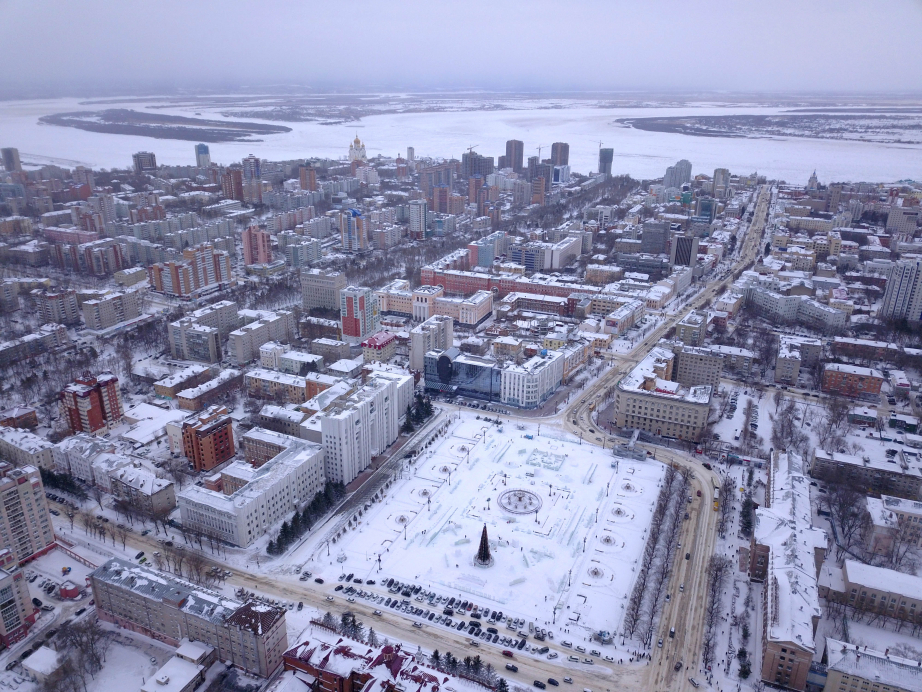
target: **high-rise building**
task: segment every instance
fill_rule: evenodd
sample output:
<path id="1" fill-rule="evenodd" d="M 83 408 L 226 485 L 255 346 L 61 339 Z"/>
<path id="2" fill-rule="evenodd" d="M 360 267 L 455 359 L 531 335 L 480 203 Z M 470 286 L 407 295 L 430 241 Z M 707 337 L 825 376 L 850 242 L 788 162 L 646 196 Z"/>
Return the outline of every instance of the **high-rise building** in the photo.
<path id="1" fill-rule="evenodd" d="M 243 178 L 243 168 L 238 164 L 232 164 L 225 169 L 221 181 L 223 195 L 228 199 L 240 201 L 244 201 Z"/>
<path id="2" fill-rule="evenodd" d="M 18 560 L 11 550 L 5 548 L 0 551 L 0 594 L 3 598 L 2 618 L 0 618 L 0 642 L 5 648 L 9 648 L 14 644 L 24 639 L 40 611 L 30 600 L 30 596 L 26 579 L 20 572 Z"/>
<path id="3" fill-rule="evenodd" d="M 226 284 L 232 281 L 230 255 L 224 251 L 214 250 L 212 245 L 206 243 L 183 250 L 183 259 L 178 261 L 173 260 L 163 263 L 158 263 L 148 267 L 148 275 L 152 290 L 172 295 L 185 297 L 216 289 L 222 284 Z"/>
<path id="4" fill-rule="evenodd" d="M 506 148 L 505 161 L 506 167 L 512 168 L 514 172 L 519 173 L 523 171 L 524 165 L 524 143 L 519 140 L 508 140 L 506 143 Z"/>
<path id="5" fill-rule="evenodd" d="M 267 231 L 261 230 L 258 226 L 250 225 L 245 230 L 242 235 L 244 262 L 246 266 L 257 264 L 267 264 L 271 263 L 273 259 L 273 255 L 271 247 L 271 236 Z"/>
<path id="6" fill-rule="evenodd" d="M 0 462 L 0 496 L 4 500 L 0 505 L 0 534 L 4 537 L 2 545 L 13 553 L 18 564 L 54 545 L 55 537 L 49 514 L 39 469 L 31 465 L 15 468 L 7 462 Z M 2 612 L 6 620 L 6 599 L 5 597 Z"/>
<path id="7" fill-rule="evenodd" d="M 424 238 L 426 230 L 428 217 L 428 203 L 424 200 L 414 200 L 409 203 L 409 233 L 411 238 L 418 239 Z"/>
<path id="8" fill-rule="evenodd" d="M 714 198 L 719 199 L 726 199 L 729 195 L 730 173 L 728 169 L 724 168 L 717 168 L 714 172 L 712 187 L 712 193 Z"/>
<path id="9" fill-rule="evenodd" d="M 195 147 L 196 167 L 201 168 L 209 168 L 211 164 L 209 145 L 202 143 L 198 143 Z"/>
<path id="10" fill-rule="evenodd" d="M 343 340 L 352 343 L 358 343 L 379 330 L 379 314 L 378 305 L 372 289 L 367 287 L 348 286 L 340 292 L 341 319 Z"/>
<path id="11" fill-rule="evenodd" d="M 569 144 L 562 142 L 556 142 L 552 144 L 551 151 L 551 164 L 555 166 L 565 166 L 569 164 Z"/>
<path id="12" fill-rule="evenodd" d="M 898 320 L 905 319 L 914 323 L 922 322 L 922 260 L 914 259 L 904 259 L 894 263 L 890 270 L 881 306 L 878 312 L 878 318 Z"/>
<path id="13" fill-rule="evenodd" d="M 242 160 L 243 180 L 257 180 L 261 178 L 261 160 L 252 154 Z"/>
<path id="14" fill-rule="evenodd" d="M 53 292 L 49 291 L 44 291 L 38 294 L 38 312 L 42 323 L 55 323 L 67 325 L 75 325 L 80 323 L 80 312 L 77 302 L 76 291 L 72 289 Z"/>
<path id="15" fill-rule="evenodd" d="M 493 157 L 483 156 L 471 150 L 462 154 L 462 177 L 469 177 L 477 175 L 484 177 L 493 173 L 494 167 L 494 161 Z"/>
<path id="16" fill-rule="evenodd" d="M 354 209 L 347 209 L 340 216 L 340 222 L 341 244 L 344 251 L 359 252 L 366 250 L 368 247 L 368 234 L 365 219 L 359 211 Z"/>
<path id="17" fill-rule="evenodd" d="M 684 159 L 679 161 L 673 166 L 668 167 L 665 174 L 663 185 L 665 189 L 674 188 L 681 188 L 682 184 L 690 183 L 691 179 L 691 163 Z"/>
<path id="18" fill-rule="evenodd" d="M 434 315 L 410 331 L 410 353 L 409 366 L 411 370 L 423 372 L 425 364 L 424 357 L 427 352 L 435 350 L 446 350 L 453 346 L 453 318 L 446 315 Z"/>
<path id="19" fill-rule="evenodd" d="M 11 172 L 21 171 L 22 169 L 18 148 L 9 147 L 0 149 L 0 154 L 5 170 Z"/>
<path id="20" fill-rule="evenodd" d="M 698 245 L 699 240 L 697 237 L 681 236 L 677 236 L 672 238 L 670 261 L 672 265 L 693 266 L 697 263 Z"/>
<path id="21" fill-rule="evenodd" d="M 95 433 L 99 431 L 107 431 L 121 422 L 124 412 L 117 377 L 109 372 L 103 372 L 97 377 L 86 371 L 72 383 L 66 386 L 60 394 L 62 413 L 67 417 L 70 429 L 73 433 L 82 432 Z"/>
<path id="22" fill-rule="evenodd" d="M 82 310 L 84 319 L 87 329 L 96 330 L 108 329 L 113 326 L 140 317 L 141 302 L 138 291 L 127 291 L 118 293 L 109 294 L 99 299 L 83 301 Z"/>
<path id="23" fill-rule="evenodd" d="M 302 191 L 317 191 L 317 184 L 316 169 L 314 169 L 312 165 L 308 164 L 308 165 L 299 167 L 299 178 L 300 186 Z"/>
<path id="24" fill-rule="evenodd" d="M 415 160 L 415 151 L 414 147 L 408 146 L 406 152 L 406 159 L 408 163 L 413 163 Z"/>
<path id="25" fill-rule="evenodd" d="M 156 172 L 157 168 L 156 155 L 152 152 L 138 152 L 132 155 L 134 170 L 137 174 Z"/>
<path id="26" fill-rule="evenodd" d="M 215 405 L 186 419 L 181 425 L 181 433 L 184 454 L 193 466 L 196 472 L 209 470 L 233 457 L 235 453 L 232 420 L 227 409 L 222 406 Z"/>
<path id="27" fill-rule="evenodd" d="M 302 307 L 306 311 L 316 308 L 335 310 L 341 309 L 340 293 L 346 286 L 346 278 L 344 273 L 336 271 L 321 269 L 302 269 L 301 274 L 302 296 Z"/>
<path id="28" fill-rule="evenodd" d="M 603 175 L 607 177 L 611 177 L 613 158 L 613 148 L 600 148 L 599 153 L 599 174 Z"/>

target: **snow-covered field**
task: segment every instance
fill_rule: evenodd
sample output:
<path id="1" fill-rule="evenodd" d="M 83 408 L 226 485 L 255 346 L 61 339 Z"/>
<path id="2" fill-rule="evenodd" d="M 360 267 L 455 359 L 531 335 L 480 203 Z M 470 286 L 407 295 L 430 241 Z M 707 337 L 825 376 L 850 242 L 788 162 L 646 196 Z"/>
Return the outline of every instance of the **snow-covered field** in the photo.
<path id="1" fill-rule="evenodd" d="M 513 137 L 525 141 L 527 156 L 537 153 L 537 145 L 561 140 L 570 143 L 570 166 L 583 174 L 597 169 L 599 142 L 614 149 L 613 171 L 641 178 L 662 177 L 666 167 L 682 157 L 692 161 L 695 171 L 711 172 L 717 166 L 741 173 L 757 172 L 772 178 L 805 182 L 815 167 L 821 181 L 895 180 L 922 177 L 922 145 L 773 137 L 749 138 L 698 137 L 666 132 L 646 132 L 617 123 L 618 118 L 667 116 L 775 114 L 784 109 L 718 104 L 671 108 L 588 107 L 585 101 L 563 101 L 552 109 L 537 107 L 538 101 L 513 102 L 507 110 L 486 110 L 397 113 L 368 116 L 356 123 L 328 124 L 305 122 L 258 121 L 291 126 L 291 132 L 263 137 L 263 141 L 210 144 L 212 161 L 226 164 L 251 154 L 272 160 L 288 160 L 311 156 L 344 157 L 357 131 L 370 155 L 397 155 L 414 145 L 417 157 L 458 157 L 475 141 L 481 153 L 496 156 L 505 151 L 505 141 Z M 99 105 L 81 105 L 81 99 L 64 99 L 3 102 L 0 106 L 0 126 L 6 143 L 19 148 L 24 162 L 53 163 L 68 167 L 82 164 L 94 167 L 130 167 L 132 152 L 154 150 L 161 164 L 194 165 L 193 142 L 90 132 L 38 123 L 38 117 L 53 113 L 100 109 Z M 120 102 L 119 107 L 141 109 L 155 106 L 158 114 L 222 118 L 218 112 L 199 107 L 162 107 L 161 102 Z"/>
<path id="2" fill-rule="evenodd" d="M 390 577 L 415 583 L 448 597 L 457 596 L 529 621 L 581 628 L 586 632 L 619 629 L 624 601 L 634 582 L 633 565 L 643 550 L 647 526 L 664 468 L 659 463 L 620 460 L 615 469 L 612 454 L 569 437 L 537 435 L 537 424 L 521 430 L 507 423 L 501 429 L 465 413 L 451 424 L 450 432 L 405 471 L 401 480 L 389 489 L 383 501 L 368 505 L 357 525 L 329 547 L 321 530 L 290 557 L 290 561 L 332 581 L 344 573 L 380 582 Z M 483 527 L 487 525 L 493 564 L 485 568 L 474 564 Z"/>

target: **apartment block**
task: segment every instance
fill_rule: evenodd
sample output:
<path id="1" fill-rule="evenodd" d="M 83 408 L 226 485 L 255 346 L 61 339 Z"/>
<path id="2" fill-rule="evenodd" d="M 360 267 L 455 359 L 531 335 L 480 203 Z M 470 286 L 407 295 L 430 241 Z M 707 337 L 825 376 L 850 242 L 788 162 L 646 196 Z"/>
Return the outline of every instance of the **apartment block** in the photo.
<path id="1" fill-rule="evenodd" d="M 80 314 L 75 290 L 64 290 L 56 292 L 46 291 L 39 291 L 37 297 L 37 306 L 42 323 L 54 323 L 68 325 L 78 325 L 80 321 Z"/>
<path id="2" fill-rule="evenodd" d="M 191 411 L 199 411 L 214 402 L 219 400 L 224 394 L 241 386 L 243 375 L 241 371 L 229 368 L 222 371 L 211 379 L 195 386 L 178 391 L 176 397 L 179 408 Z"/>
<path id="3" fill-rule="evenodd" d="M 822 391 L 826 393 L 839 394 L 850 397 L 858 397 L 879 396 L 884 379 L 881 371 L 847 364 L 829 363 L 824 367 L 822 385 Z"/>
<path id="4" fill-rule="evenodd" d="M 348 343 L 337 339 L 323 338 L 316 338 L 311 341 L 311 353 L 322 356 L 326 363 L 331 363 L 343 359 L 349 358 L 350 352 L 350 348 Z"/>
<path id="5" fill-rule="evenodd" d="M 114 374 L 106 372 L 96 376 L 86 372 L 67 387 L 60 394 L 62 413 L 66 415 L 72 432 L 88 432 L 92 433 L 105 432 L 121 422 L 124 412 L 117 378 Z"/>
<path id="6" fill-rule="evenodd" d="M 296 326 L 293 312 L 286 310 L 279 310 L 275 312 L 262 311 L 240 310 L 239 314 L 246 324 L 230 333 L 228 337 L 227 354 L 231 361 L 239 365 L 251 362 L 259 357 L 259 349 L 262 345 L 271 341 L 283 343 L 289 343 L 296 333 Z"/>
<path id="7" fill-rule="evenodd" d="M 378 304 L 372 289 L 365 287 L 348 286 L 340 292 L 340 311 L 343 340 L 352 343 L 358 343 L 379 330 L 380 326 L 380 317 Z"/>
<path id="8" fill-rule="evenodd" d="M 20 571 L 18 561 L 12 551 L 5 548 L 0 550 L 0 602 L 2 606 L 0 622 L 0 642 L 5 648 L 9 648 L 26 637 L 29 629 L 34 623 L 39 611 L 31 602 L 27 581 L 24 574 Z"/>
<path id="9" fill-rule="evenodd" d="M 180 391 L 197 386 L 213 378 L 215 374 L 208 366 L 195 364 L 184 368 L 154 383 L 154 391 L 157 396 L 169 399 L 175 398 Z"/>
<path id="10" fill-rule="evenodd" d="M 692 311 L 676 324 L 676 331 L 675 340 L 679 341 L 690 346 L 701 346 L 704 342 L 707 330 L 708 324 L 706 316 L 702 313 Z"/>
<path id="11" fill-rule="evenodd" d="M 22 466 L 29 465 L 47 469 L 52 468 L 53 460 L 52 443 L 26 430 L 12 427 L 0 426 L 0 459 L 10 462 L 16 466 Z"/>
<path id="12" fill-rule="evenodd" d="M 106 295 L 100 299 L 84 301 L 82 305 L 83 316 L 87 329 L 96 330 L 103 330 L 118 324 L 138 318 L 141 314 L 141 300 L 138 291 L 128 291 Z"/>
<path id="13" fill-rule="evenodd" d="M 185 456 L 193 465 L 195 471 L 209 470 L 234 456 L 235 450 L 232 423 L 228 410 L 221 406 L 211 406 L 210 408 L 183 421 L 181 428 L 182 443 Z"/>
<path id="14" fill-rule="evenodd" d="M 833 639 L 826 638 L 826 674 L 825 689 L 829 692 L 911 692 L 922 688 L 922 668 L 917 660 L 912 660 L 890 653 L 889 649 L 882 651 Z"/>
<path id="15" fill-rule="evenodd" d="M 259 368 L 247 372 L 244 377 L 244 384 L 250 396 L 266 399 L 276 399 L 290 403 L 300 404 L 332 386 L 337 382 L 338 378 L 320 373 L 310 373 L 302 376 Z"/>
<path id="16" fill-rule="evenodd" d="M 142 469 L 128 468 L 122 468 L 109 474 L 111 493 L 116 499 L 124 501 L 152 516 L 164 516 L 176 507 L 176 500 L 174 483 L 168 479 L 158 478 L 151 473 Z"/>
<path id="17" fill-rule="evenodd" d="M 916 459 L 903 455 L 891 462 L 875 455 L 858 456 L 815 448 L 813 454 L 811 475 L 819 479 L 828 479 L 843 483 L 851 483 L 873 494 L 886 494 L 913 500 L 922 499 L 922 468 Z"/>
<path id="18" fill-rule="evenodd" d="M 361 342 L 363 357 L 365 363 L 376 362 L 386 362 L 393 358 L 396 352 L 397 339 L 394 334 L 387 332 L 379 332 Z"/>
<path id="19" fill-rule="evenodd" d="M 712 387 L 712 391 L 717 391 L 724 366 L 724 357 L 721 353 L 710 348 L 693 347 L 676 344 L 673 348 L 676 358 L 676 363 L 673 375 L 675 381 L 686 387 L 692 387 L 700 385 L 708 385 Z"/>
<path id="20" fill-rule="evenodd" d="M 443 315 L 434 315 L 410 331 L 410 349 L 409 368 L 414 371 L 422 372 L 425 366 L 424 359 L 426 353 L 435 350 L 445 350 L 453 346 L 453 318 Z"/>
<path id="21" fill-rule="evenodd" d="M 306 311 L 316 308 L 321 308 L 331 310 L 340 310 L 340 291 L 346 288 L 346 276 L 342 272 L 317 269 L 302 269 L 301 274 L 302 296 L 302 307 Z"/>
<path id="22" fill-rule="evenodd" d="M 254 602 L 241 603 L 125 560 L 112 558 L 88 576 L 96 604 L 97 617 L 120 627 L 175 647 L 185 638 L 215 647 L 217 660 L 227 661 L 246 672 L 263 677 L 270 677 L 282 664 L 282 656 L 288 647 L 285 609 Z"/>
<path id="23" fill-rule="evenodd" d="M 256 264 L 268 264 L 273 261 L 273 256 L 271 244 L 271 237 L 269 232 L 264 230 L 260 230 L 258 226 L 248 226 L 244 231 L 242 235 L 242 239 L 244 259 L 244 263 L 248 266 Z"/>
<path id="24" fill-rule="evenodd" d="M 52 548 L 55 540 L 54 530 L 51 522 L 39 469 L 33 466 L 14 467 L 7 462 L 0 462 L 0 544 L 11 551 L 19 564 Z"/>

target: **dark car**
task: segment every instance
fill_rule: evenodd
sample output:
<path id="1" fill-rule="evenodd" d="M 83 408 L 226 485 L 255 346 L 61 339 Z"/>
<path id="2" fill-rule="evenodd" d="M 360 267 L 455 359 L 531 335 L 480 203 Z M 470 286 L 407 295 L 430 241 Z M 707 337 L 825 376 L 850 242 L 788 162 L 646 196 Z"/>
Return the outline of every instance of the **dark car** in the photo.
<path id="1" fill-rule="evenodd" d="M 512 651 L 508 650 L 502 650 L 502 655 L 510 658 L 514 657 L 514 655 Z"/>
<path id="2" fill-rule="evenodd" d="M 506 669 L 512 672 L 518 672 L 518 667 L 513 664 L 509 663 L 505 665 Z"/>
<path id="3" fill-rule="evenodd" d="M 323 579 L 318 577 L 314 579 L 315 583 L 321 584 L 325 583 Z"/>
<path id="4" fill-rule="evenodd" d="M 686 560 L 690 560 L 690 553 L 686 553 L 685 558 Z"/>
<path id="5" fill-rule="evenodd" d="M 706 462 L 702 464 L 703 467 L 709 470 L 712 470 L 712 465 Z"/>
<path id="6" fill-rule="evenodd" d="M 541 689 L 546 689 L 546 685 L 543 681 L 537 680 L 536 679 L 533 683 L 534 686 Z"/>
<path id="7" fill-rule="evenodd" d="M 144 551 L 140 551 L 136 554 L 135 559 L 139 559 L 145 555 Z"/>
<path id="8" fill-rule="evenodd" d="M 40 608 L 43 606 L 42 602 L 40 599 L 33 597 L 31 600 L 34 606 Z"/>
<path id="9" fill-rule="evenodd" d="M 86 608 L 81 608 L 75 612 L 75 616 L 79 616 L 86 612 Z"/>
<path id="10" fill-rule="evenodd" d="M 559 682 L 556 679 L 552 678 L 548 678 L 547 683 L 554 686 L 559 686 Z"/>
<path id="11" fill-rule="evenodd" d="M 334 591 L 340 591 L 344 588 L 342 584 L 340 584 L 335 587 Z"/>

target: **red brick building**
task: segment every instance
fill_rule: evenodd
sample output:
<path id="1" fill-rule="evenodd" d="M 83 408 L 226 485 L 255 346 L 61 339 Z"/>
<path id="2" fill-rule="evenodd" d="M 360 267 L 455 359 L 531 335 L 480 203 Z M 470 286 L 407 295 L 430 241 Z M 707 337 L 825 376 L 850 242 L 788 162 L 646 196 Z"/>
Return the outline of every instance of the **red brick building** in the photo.
<path id="1" fill-rule="evenodd" d="M 209 470 L 233 457 L 235 453 L 235 449 L 231 419 L 226 408 L 221 406 L 214 406 L 184 421 L 182 425 L 182 438 L 184 454 L 193 465 L 196 471 Z"/>
<path id="2" fill-rule="evenodd" d="M 864 395 L 879 395 L 884 378 L 882 373 L 876 370 L 847 364 L 832 363 L 826 365 L 823 375 L 822 392 L 852 397 L 858 397 Z"/>
<path id="3" fill-rule="evenodd" d="M 118 379 L 114 374 L 106 372 L 96 377 L 86 372 L 73 383 L 67 386 L 60 394 L 61 405 L 63 413 L 67 418 L 72 432 L 82 432 L 95 433 L 101 430 L 105 431 L 121 422 L 124 412 L 118 385 Z"/>

